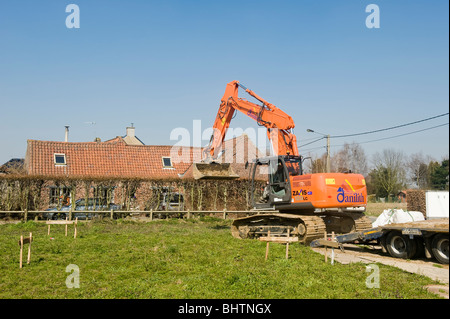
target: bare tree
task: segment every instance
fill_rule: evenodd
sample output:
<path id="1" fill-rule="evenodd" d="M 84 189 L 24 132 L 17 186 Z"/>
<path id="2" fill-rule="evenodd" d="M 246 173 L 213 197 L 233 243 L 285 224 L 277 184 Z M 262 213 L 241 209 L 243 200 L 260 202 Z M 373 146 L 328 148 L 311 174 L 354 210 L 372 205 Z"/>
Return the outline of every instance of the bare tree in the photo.
<path id="1" fill-rule="evenodd" d="M 333 155 L 331 161 L 331 165 L 332 171 L 337 172 L 350 172 L 361 174 L 365 176 L 368 174 L 368 169 L 367 158 L 363 149 L 359 144 L 353 143 L 351 144 L 345 143 L 343 147 L 340 151 Z"/>
<path id="2" fill-rule="evenodd" d="M 305 173 L 325 173 L 326 171 L 326 154 L 323 154 L 323 155 L 319 157 L 312 155 L 307 156 L 303 166 L 304 172 Z"/>
<path id="3" fill-rule="evenodd" d="M 428 156 L 426 157 L 420 152 L 416 153 L 410 155 L 406 163 L 406 166 L 409 174 L 409 178 L 414 185 L 420 189 L 425 189 L 429 187 L 430 173 L 427 162 L 428 164 L 434 160 Z"/>
<path id="4" fill-rule="evenodd" d="M 404 156 L 402 152 L 399 152 L 392 149 L 386 149 L 379 153 L 374 153 L 373 160 L 374 169 L 370 172 L 372 185 L 378 196 L 382 197 L 392 195 L 401 190 L 406 185 L 406 173 Z"/>

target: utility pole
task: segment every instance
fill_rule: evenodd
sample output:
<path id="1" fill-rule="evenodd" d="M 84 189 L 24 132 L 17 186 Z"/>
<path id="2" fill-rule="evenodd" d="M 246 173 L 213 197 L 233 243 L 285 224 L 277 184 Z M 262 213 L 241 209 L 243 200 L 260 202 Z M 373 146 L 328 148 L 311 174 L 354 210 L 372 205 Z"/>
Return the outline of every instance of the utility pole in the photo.
<path id="1" fill-rule="evenodd" d="M 330 154 L 330 135 L 325 134 L 318 132 L 315 131 L 311 129 L 307 129 L 307 132 L 315 133 L 327 138 L 327 144 L 326 148 L 327 152 L 326 159 L 326 172 L 329 173 L 331 172 Z"/>
<path id="2" fill-rule="evenodd" d="M 327 154 L 326 167 L 327 173 L 330 173 L 331 169 L 330 168 L 330 135 L 327 135 Z"/>

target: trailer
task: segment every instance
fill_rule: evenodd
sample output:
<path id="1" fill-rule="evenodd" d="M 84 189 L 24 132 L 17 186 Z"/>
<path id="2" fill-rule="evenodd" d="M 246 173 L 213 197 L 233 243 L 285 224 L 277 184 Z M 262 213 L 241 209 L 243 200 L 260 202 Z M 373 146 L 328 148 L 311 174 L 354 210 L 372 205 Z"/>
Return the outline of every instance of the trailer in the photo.
<path id="1" fill-rule="evenodd" d="M 423 256 L 427 258 L 434 258 L 440 263 L 445 264 L 449 264 L 449 218 L 443 218 L 441 219 L 436 219 L 394 224 L 389 224 L 362 231 L 335 236 L 335 241 L 339 244 L 341 248 L 343 243 L 364 244 L 376 244 L 381 246 L 383 252 L 388 254 L 396 258 L 411 259 Z M 323 245 L 323 240 L 315 240 L 310 243 L 310 247 L 319 247 Z"/>

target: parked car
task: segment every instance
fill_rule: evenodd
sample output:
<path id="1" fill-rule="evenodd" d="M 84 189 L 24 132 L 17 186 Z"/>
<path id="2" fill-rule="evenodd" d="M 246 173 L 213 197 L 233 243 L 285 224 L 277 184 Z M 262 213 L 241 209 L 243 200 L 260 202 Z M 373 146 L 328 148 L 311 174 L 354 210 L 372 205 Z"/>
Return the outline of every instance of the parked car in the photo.
<path id="1" fill-rule="evenodd" d="M 76 201 L 75 204 L 75 209 L 72 218 L 85 219 L 90 219 L 99 215 L 92 213 L 76 212 L 79 211 L 95 211 L 116 210 L 120 210 L 122 206 L 111 203 L 107 205 L 99 199 L 89 198 L 87 207 L 84 198 Z M 50 219 L 54 220 L 59 219 L 66 219 L 66 217 L 69 217 L 69 213 L 73 205 L 62 206 L 59 210 L 55 207 L 47 209 L 43 216 L 46 219 Z"/>

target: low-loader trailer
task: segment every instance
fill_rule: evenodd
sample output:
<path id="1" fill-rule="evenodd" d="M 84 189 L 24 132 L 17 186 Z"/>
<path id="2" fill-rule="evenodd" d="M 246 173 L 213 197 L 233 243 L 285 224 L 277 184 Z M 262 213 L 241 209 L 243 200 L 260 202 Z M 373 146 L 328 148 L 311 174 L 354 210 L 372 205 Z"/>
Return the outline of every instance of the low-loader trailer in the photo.
<path id="1" fill-rule="evenodd" d="M 445 264 L 449 264 L 449 218 L 443 218 L 441 219 L 434 219 L 403 223 L 389 224 L 361 231 L 336 236 L 334 240 L 341 245 L 345 243 L 362 244 L 377 244 L 381 245 L 382 251 L 396 258 L 410 259 L 419 257 L 423 255 L 427 258 L 434 258 L 440 263 Z M 309 246 L 316 247 L 322 246 L 323 241 L 319 240 L 313 240 Z"/>

